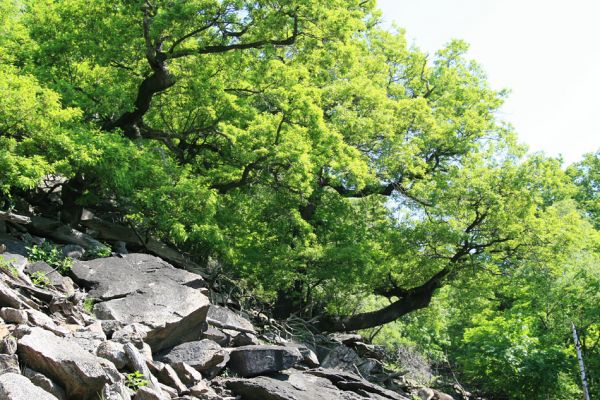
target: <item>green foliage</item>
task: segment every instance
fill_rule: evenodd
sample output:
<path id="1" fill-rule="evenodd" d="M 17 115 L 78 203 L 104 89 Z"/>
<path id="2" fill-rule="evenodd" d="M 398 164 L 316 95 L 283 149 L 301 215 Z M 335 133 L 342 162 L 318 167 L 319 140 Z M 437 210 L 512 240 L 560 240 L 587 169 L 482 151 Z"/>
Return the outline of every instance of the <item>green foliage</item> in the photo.
<path id="1" fill-rule="evenodd" d="M 73 259 L 64 256 L 60 248 L 47 242 L 45 242 L 40 245 L 34 245 L 27 248 L 28 254 L 28 259 L 31 261 L 42 261 L 46 263 L 57 271 L 62 275 L 67 275 L 73 264 Z"/>
<path id="2" fill-rule="evenodd" d="M 7 271 L 14 277 L 18 276 L 18 270 L 14 267 L 13 263 L 17 260 L 11 259 L 7 260 L 3 257 L 0 257 L 0 269 Z"/>
<path id="3" fill-rule="evenodd" d="M 46 274 L 42 271 L 36 271 L 30 275 L 31 280 L 33 284 L 37 286 L 46 287 L 50 284 L 50 280 Z"/>
<path id="4" fill-rule="evenodd" d="M 83 308 L 88 314 L 92 314 L 93 313 L 93 309 L 95 304 L 95 300 L 92 298 L 86 298 L 83 303 Z"/>
<path id="5" fill-rule="evenodd" d="M 126 375 L 125 385 L 129 388 L 135 391 L 136 391 L 140 388 L 148 385 L 149 381 L 145 379 L 143 374 L 139 371 L 137 370 L 135 371 Z"/>
<path id="6" fill-rule="evenodd" d="M 112 251 L 111 247 L 107 245 L 102 245 L 104 246 L 100 246 L 90 249 L 86 250 L 84 257 L 87 261 L 88 260 L 99 258 L 105 258 L 110 256 L 112 252 Z"/>
<path id="7" fill-rule="evenodd" d="M 511 127 L 496 114 L 508 92 L 491 88 L 481 68 L 467 57 L 468 45 L 455 40 L 432 55 L 408 44 L 403 31 L 382 30 L 374 1 L 351 0 L 263 1 L 232 0 L 172 1 L 0 0 L 0 204 L 16 204 L 16 197 L 27 197 L 34 209 L 46 211 L 48 194 L 37 187 L 50 174 L 65 180 L 61 193 L 73 195 L 75 205 L 106 211 L 115 221 L 134 227 L 142 238 L 156 236 L 198 262 L 217 258 L 226 272 L 263 300 L 292 301 L 297 314 L 308 319 L 324 313 L 344 315 L 381 309 L 399 298 L 390 292 L 407 293 L 445 271 L 431 305 L 384 327 L 376 338 L 392 349 L 402 346 L 419 349 L 434 363 L 448 362 L 460 369 L 461 378 L 495 396 L 541 398 L 552 391 L 576 398 L 577 373 L 567 329 L 571 320 L 581 327 L 592 386 L 599 387 L 598 316 L 598 152 L 563 172 L 560 161 L 540 155 L 525 156 Z M 31 248 L 30 260 L 43 260 L 64 274 L 72 263 L 50 244 Z M 92 257 L 109 255 L 107 248 Z M 154 93 L 144 98 L 158 80 Z"/>

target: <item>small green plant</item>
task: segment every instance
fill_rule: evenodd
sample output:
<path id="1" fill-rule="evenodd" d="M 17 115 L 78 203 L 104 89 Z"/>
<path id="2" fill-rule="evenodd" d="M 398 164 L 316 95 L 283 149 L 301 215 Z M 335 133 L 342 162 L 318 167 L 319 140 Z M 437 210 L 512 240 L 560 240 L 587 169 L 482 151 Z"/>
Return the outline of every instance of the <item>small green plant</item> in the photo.
<path id="1" fill-rule="evenodd" d="M 64 256 L 59 248 L 47 242 L 45 242 L 40 245 L 34 245 L 30 247 L 27 247 L 28 255 L 28 259 L 31 261 L 44 261 L 62 275 L 66 275 L 73 265 L 73 259 Z"/>
<path id="2" fill-rule="evenodd" d="M 47 274 L 42 271 L 34 271 L 30 276 L 32 283 L 37 286 L 46 287 L 50 284 L 50 280 L 47 275 Z"/>
<path id="3" fill-rule="evenodd" d="M 14 267 L 13 263 L 17 261 L 14 259 L 6 260 L 5 258 L 1 257 L 0 258 L 0 269 L 2 269 L 8 271 L 13 277 L 17 277 L 18 275 L 18 270 Z"/>
<path id="4" fill-rule="evenodd" d="M 140 388 L 148 385 L 149 381 L 145 379 L 143 374 L 138 370 L 135 371 L 126 375 L 126 381 L 125 383 L 127 387 L 135 391 L 136 391 Z"/>
<path id="5" fill-rule="evenodd" d="M 109 246 L 105 244 L 103 246 L 97 247 L 86 251 L 85 256 L 84 254 L 84 259 L 89 260 L 99 258 L 103 258 L 108 257 L 110 256 L 112 251 L 110 246 Z"/>
<path id="6" fill-rule="evenodd" d="M 86 298 L 83 303 L 83 308 L 87 313 L 92 314 L 95 303 L 95 300 L 91 298 Z"/>

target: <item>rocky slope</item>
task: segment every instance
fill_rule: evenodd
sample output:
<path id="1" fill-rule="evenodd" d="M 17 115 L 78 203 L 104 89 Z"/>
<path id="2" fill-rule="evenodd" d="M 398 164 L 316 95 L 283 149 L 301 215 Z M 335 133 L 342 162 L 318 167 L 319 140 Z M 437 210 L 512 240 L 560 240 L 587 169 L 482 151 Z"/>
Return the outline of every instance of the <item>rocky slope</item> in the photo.
<path id="1" fill-rule="evenodd" d="M 358 335 L 340 335 L 307 343 L 299 343 L 283 339 L 275 330 L 257 329 L 250 321 L 254 316 L 209 303 L 209 286 L 200 275 L 175 268 L 161 259 L 147 254 L 114 254 L 110 257 L 76 262 L 65 277 L 43 262 L 29 262 L 24 238 L 0 233 L 0 395 L 0 399 L 30 400 L 71 399 L 115 400 L 134 399 L 243 399 L 247 400 L 382 399 L 403 400 L 417 394 L 422 399 L 448 399 L 452 397 L 430 389 L 410 387 L 400 377 L 386 374 L 377 347 L 363 342 Z M 83 256 L 84 249 L 71 245 L 62 247 L 62 251 L 76 258 Z M 33 285 L 31 278 L 47 276 L 46 284 Z M 29 241 L 42 239 L 25 237 Z"/>

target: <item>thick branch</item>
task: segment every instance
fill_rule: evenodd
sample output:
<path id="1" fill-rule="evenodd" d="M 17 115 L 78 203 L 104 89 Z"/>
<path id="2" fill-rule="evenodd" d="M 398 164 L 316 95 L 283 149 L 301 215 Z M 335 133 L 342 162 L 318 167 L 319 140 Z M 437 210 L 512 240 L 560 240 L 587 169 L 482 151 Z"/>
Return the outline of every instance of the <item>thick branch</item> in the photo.
<path id="1" fill-rule="evenodd" d="M 347 317 L 332 317 L 321 319 L 317 324 L 317 328 L 321 331 L 333 332 L 352 331 L 376 327 L 393 321 L 409 313 L 428 306 L 435 291 L 442 286 L 442 280 L 451 272 L 451 268 L 445 268 L 437 273 L 426 282 L 420 286 L 404 291 L 403 296 L 388 306 L 376 311 L 362 313 Z"/>

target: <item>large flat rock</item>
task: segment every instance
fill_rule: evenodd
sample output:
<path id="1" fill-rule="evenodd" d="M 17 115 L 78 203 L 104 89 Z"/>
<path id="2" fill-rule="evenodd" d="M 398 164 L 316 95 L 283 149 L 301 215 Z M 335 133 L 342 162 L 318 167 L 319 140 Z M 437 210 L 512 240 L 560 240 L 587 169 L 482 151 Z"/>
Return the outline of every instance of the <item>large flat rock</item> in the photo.
<path id="1" fill-rule="evenodd" d="M 276 346 L 268 345 L 251 345 L 231 349 L 230 354 L 229 368 L 240 376 L 248 377 L 271 373 L 284 370 L 292 367 L 303 358 L 298 349 L 293 347 Z"/>
<path id="2" fill-rule="evenodd" d="M 159 258 L 151 255 L 134 253 L 117 257 L 100 258 L 89 261 L 77 261 L 73 266 L 71 272 L 74 280 L 79 284 L 89 289 L 90 296 L 103 300 L 107 300 L 124 297 L 139 290 L 151 288 L 158 283 L 165 284 L 172 284 L 196 288 L 204 287 L 205 283 L 200 275 L 195 274 L 176 268 Z"/>
<path id="3" fill-rule="evenodd" d="M 17 373 L 7 373 L 0 376 L 0 399 L 21 400 L 58 400 L 56 397 L 35 385 L 27 378 Z"/>
<path id="4" fill-rule="evenodd" d="M 211 305 L 208 311 L 207 322 L 212 325 L 224 329 L 229 329 L 241 332 L 251 333 L 255 334 L 256 332 L 251 322 L 225 307 L 213 305 Z"/>
<path id="5" fill-rule="evenodd" d="M 326 377 L 298 371 L 270 376 L 261 376 L 250 379 L 230 379 L 226 381 L 226 385 L 234 394 L 239 395 L 246 400 L 312 400 L 317 399 L 326 400 L 409 400 L 399 394 L 389 391 L 384 394 L 366 390 L 360 385 L 363 381 L 355 382 L 355 386 L 340 387 L 339 382 L 335 383 Z"/>
<path id="6" fill-rule="evenodd" d="M 59 383 L 65 390 L 68 398 L 85 400 L 90 399 L 95 399 L 106 383 L 112 383 L 118 381 L 120 377 L 118 372 L 112 363 L 89 353 L 75 343 L 66 338 L 59 337 L 50 332 L 40 328 L 32 328 L 30 332 L 18 341 L 18 352 L 20 360 L 26 365 Z"/>
<path id="7" fill-rule="evenodd" d="M 186 363 L 202 373 L 206 373 L 216 368 L 219 370 L 224 367 L 229 359 L 229 355 L 227 351 L 223 349 L 220 345 L 213 341 L 208 339 L 183 343 L 173 348 L 161 357 L 161 361 L 170 364 Z"/>
<path id="8" fill-rule="evenodd" d="M 174 267 L 159 258 L 145 254 L 130 254 L 119 257 L 112 257 L 76 262 L 72 269 L 72 276 L 78 284 L 89 289 L 89 294 L 100 301 L 94 307 L 94 312 L 98 318 L 119 321 L 126 324 L 140 323 L 150 327 L 149 342 L 155 352 L 186 341 L 199 338 L 202 324 L 205 322 L 209 304 L 208 298 L 198 289 L 206 285 L 201 276 Z"/>

